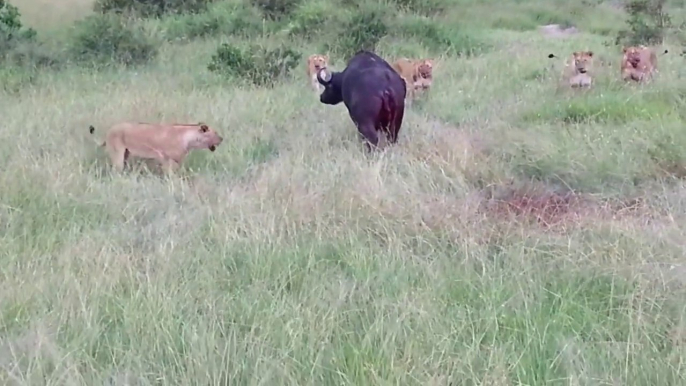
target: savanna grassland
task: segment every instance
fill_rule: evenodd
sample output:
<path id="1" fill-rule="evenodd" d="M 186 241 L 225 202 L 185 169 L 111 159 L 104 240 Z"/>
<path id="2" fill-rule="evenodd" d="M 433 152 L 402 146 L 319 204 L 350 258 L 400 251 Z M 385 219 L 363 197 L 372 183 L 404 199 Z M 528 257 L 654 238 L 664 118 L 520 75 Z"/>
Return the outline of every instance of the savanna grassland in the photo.
<path id="1" fill-rule="evenodd" d="M 287 18 L 263 22 L 264 11 L 247 0 L 218 1 L 198 13 L 156 16 L 100 16 L 89 0 L 15 0 L 24 29 L 35 28 L 36 38 L 6 37 L 0 78 L 0 384 L 13 385 L 686 385 L 684 296 L 686 281 L 686 74 L 681 50 L 683 13 L 678 3 L 668 4 L 672 22 L 663 45 L 657 45 L 660 73 L 650 85 L 623 84 L 618 77 L 621 48 L 611 41 L 626 26 L 627 14 L 617 2 L 427 0 L 380 3 L 345 0 L 305 0 L 280 10 Z M 390 61 L 401 56 L 435 58 L 434 87 L 407 109 L 398 144 L 368 156 L 343 105 L 323 106 L 307 85 L 304 60 L 313 52 L 329 52 L 338 70 L 364 34 L 379 36 L 375 50 Z M 123 120 L 210 123 L 225 139 L 216 152 L 192 151 L 178 175 L 166 178 L 139 161 L 121 175 L 109 171 L 109 160 L 87 132 L 92 123 L 98 141 L 108 126 Z M 294 51 L 301 54 L 291 71 L 259 65 L 240 76 L 226 69 L 243 59 L 226 54 L 218 72 L 207 69 L 220 45 Z M 558 85 L 564 59 L 547 59 L 586 49 L 595 51 L 596 86 L 587 92 L 572 92 Z M 552 22 L 578 26 L 579 34 L 561 38 L 544 37 L 536 27 Z M 273 73 L 274 85 L 249 81 Z"/>

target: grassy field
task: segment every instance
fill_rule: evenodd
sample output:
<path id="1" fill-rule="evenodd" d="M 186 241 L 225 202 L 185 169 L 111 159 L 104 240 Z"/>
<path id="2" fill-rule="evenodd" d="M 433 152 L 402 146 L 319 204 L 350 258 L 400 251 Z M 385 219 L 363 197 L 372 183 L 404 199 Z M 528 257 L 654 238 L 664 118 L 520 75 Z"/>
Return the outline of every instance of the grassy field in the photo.
<path id="1" fill-rule="evenodd" d="M 475 56 L 436 55 L 434 89 L 407 110 L 397 146 L 367 156 L 344 106 L 323 106 L 307 87 L 304 59 L 291 78 L 271 89 L 232 85 L 207 70 L 207 63 L 219 43 L 237 38 L 222 36 L 161 44 L 159 58 L 145 66 L 94 71 L 73 66 L 46 72 L 23 88 L 0 91 L 0 384 L 20 385 L 686 385 L 684 296 L 686 280 L 686 167 L 686 74 L 677 39 L 667 40 L 656 82 L 641 87 L 619 81 L 620 47 L 604 44 L 627 17 L 611 3 L 563 8 L 561 3 L 462 1 L 439 20 L 464 25 L 489 44 Z M 178 177 L 167 178 L 138 167 L 119 175 L 108 172 L 109 161 L 87 132 L 93 123 L 98 140 L 110 124 L 123 120 L 208 122 L 226 139 L 216 152 L 192 152 Z M 41 39 L 57 47 L 73 21 L 92 12 L 89 1 L 16 0 L 27 24 L 38 29 Z M 546 58 L 550 52 L 563 56 L 580 49 L 592 49 L 600 62 L 595 89 L 577 94 L 557 86 L 563 60 Z M 543 11 L 567 15 L 582 33 L 568 38 L 547 38 L 535 29 Z M 391 60 L 411 50 L 418 56 L 432 55 L 425 47 L 384 38 L 377 52 Z M 174 21 L 140 21 L 150 35 L 162 34 Z M 315 44 L 293 40 L 305 57 L 318 49 Z M 343 69 L 344 60 L 334 57 L 334 68 Z"/>

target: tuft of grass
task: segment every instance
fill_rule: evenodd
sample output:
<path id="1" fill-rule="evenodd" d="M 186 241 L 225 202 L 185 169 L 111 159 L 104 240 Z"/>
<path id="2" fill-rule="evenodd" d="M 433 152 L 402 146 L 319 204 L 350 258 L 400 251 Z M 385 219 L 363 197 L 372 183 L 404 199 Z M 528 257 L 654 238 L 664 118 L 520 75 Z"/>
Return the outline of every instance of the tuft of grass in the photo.
<path id="1" fill-rule="evenodd" d="M 639 96 L 616 93 L 600 94 L 595 93 L 577 98 L 557 100 L 553 100 L 548 104 L 541 105 L 536 112 L 528 112 L 523 115 L 522 119 L 526 122 L 546 121 L 553 122 L 560 122 L 564 124 L 575 124 L 593 122 L 602 122 L 614 124 L 621 124 L 636 121 L 667 120 L 675 114 L 670 101 L 657 95 L 650 95 Z"/>

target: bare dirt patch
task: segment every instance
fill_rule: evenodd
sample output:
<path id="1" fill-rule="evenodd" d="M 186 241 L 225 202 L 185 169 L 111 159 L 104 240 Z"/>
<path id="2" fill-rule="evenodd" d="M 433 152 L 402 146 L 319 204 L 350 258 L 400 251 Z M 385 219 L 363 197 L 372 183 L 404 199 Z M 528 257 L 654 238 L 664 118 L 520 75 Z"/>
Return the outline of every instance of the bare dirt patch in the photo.
<path id="1" fill-rule="evenodd" d="M 565 229 L 571 226 L 579 226 L 583 224 L 615 222 L 619 221 L 629 224 L 644 224 L 657 219 L 662 216 L 643 199 L 634 197 L 605 199 L 600 199 L 591 195 L 578 193 L 570 190 L 559 189 L 535 183 L 514 184 L 492 187 L 484 192 L 479 212 L 485 216 L 500 221 L 504 220 L 537 225 L 545 229 L 557 228 Z"/>
<path id="2" fill-rule="evenodd" d="M 555 226 L 577 224 L 581 217 L 595 211 L 596 206 L 589 198 L 570 191 L 558 191 L 543 187 L 516 187 L 512 186 L 492 189 L 482 204 L 481 209 L 487 216 L 502 219 L 537 224 L 547 229 Z"/>

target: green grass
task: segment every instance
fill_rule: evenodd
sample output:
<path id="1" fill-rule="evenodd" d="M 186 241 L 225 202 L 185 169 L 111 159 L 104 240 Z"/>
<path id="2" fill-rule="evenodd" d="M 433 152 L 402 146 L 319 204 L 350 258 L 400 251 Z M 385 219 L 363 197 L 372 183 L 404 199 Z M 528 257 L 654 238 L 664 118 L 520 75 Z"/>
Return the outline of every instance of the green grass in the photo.
<path id="1" fill-rule="evenodd" d="M 621 50 L 603 45 L 609 32 L 622 29 L 622 13 L 604 2 L 593 11 L 556 3 L 541 8 L 534 2 L 468 2 L 442 13 L 434 31 L 417 32 L 427 19 L 407 13 L 402 18 L 415 38 L 387 37 L 379 43 L 379 53 L 391 60 L 403 54 L 436 58 L 434 88 L 407 110 L 397 146 L 367 156 L 344 106 L 324 106 L 309 88 L 302 62 L 290 78 L 272 88 L 236 85 L 206 69 L 219 43 L 244 39 L 228 35 L 235 2 L 217 6 L 217 15 L 178 16 L 138 23 L 163 43 L 156 61 L 136 68 L 85 69 L 71 65 L 38 74 L 28 82 L 8 71 L 10 86 L 0 90 L 0 293 L 0 383 L 11 385 L 568 385 L 682 385 L 686 377 L 683 364 L 686 215 L 686 176 L 683 60 L 676 52 L 660 56 L 660 73 L 654 83 L 642 86 L 621 84 L 616 64 Z M 143 168 L 119 174 L 109 172 L 109 161 L 87 132 L 92 123 L 100 140 L 108 126 L 119 121 L 206 121 L 225 138 L 215 153 L 192 151 L 179 175 L 167 178 Z M 561 59 L 547 59 L 549 52 L 563 57 L 577 49 L 591 49 L 614 66 L 600 70 L 593 91 L 576 93 L 558 89 Z M 576 23 L 583 32 L 574 38 L 552 39 L 541 36 L 535 26 L 549 22 Z M 38 0 L 19 3 L 32 27 L 51 17 Z M 65 2 L 59 14 L 87 15 L 90 5 L 81 0 Z M 307 56 L 323 43 L 291 36 L 291 45 Z M 301 21 L 333 8 L 317 1 L 302 6 Z M 40 37 L 58 47 L 69 25 L 42 25 L 58 32 Z M 269 33 L 255 32 L 253 42 L 272 44 L 285 24 Z M 442 37 L 456 48 L 444 56 L 432 46 Z M 555 198 L 573 192 L 574 203 Z M 343 58 L 333 58 L 336 69 L 344 68 Z"/>

